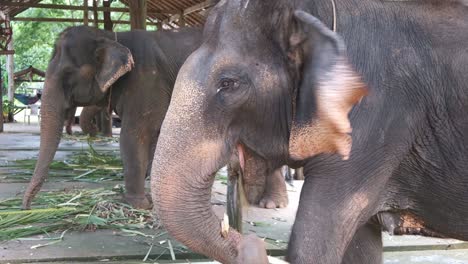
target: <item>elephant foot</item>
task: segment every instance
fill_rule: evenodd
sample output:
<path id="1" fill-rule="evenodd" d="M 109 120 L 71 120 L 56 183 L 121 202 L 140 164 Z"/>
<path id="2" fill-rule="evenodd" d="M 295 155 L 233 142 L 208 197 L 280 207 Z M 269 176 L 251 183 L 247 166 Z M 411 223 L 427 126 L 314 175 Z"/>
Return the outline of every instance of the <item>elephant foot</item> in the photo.
<path id="1" fill-rule="evenodd" d="M 73 134 L 72 127 L 71 125 L 67 124 L 66 127 L 66 132 L 68 135 L 72 135 Z"/>
<path id="2" fill-rule="evenodd" d="M 288 198 L 287 193 L 283 193 L 285 194 L 270 195 L 266 195 L 261 199 L 259 203 L 259 207 L 266 208 L 266 209 L 285 208 L 288 204 Z"/>
<path id="3" fill-rule="evenodd" d="M 152 208 L 153 206 L 151 199 L 146 196 L 135 196 L 127 195 L 128 194 L 124 195 L 125 202 L 132 206 L 133 208 L 138 209 L 143 209 L 148 210 Z"/>
<path id="4" fill-rule="evenodd" d="M 271 175 L 267 179 L 265 191 L 262 198 L 260 199 L 259 204 L 260 207 L 269 209 L 282 208 L 286 207 L 288 204 L 288 197 L 286 185 L 282 172 L 278 169 Z"/>

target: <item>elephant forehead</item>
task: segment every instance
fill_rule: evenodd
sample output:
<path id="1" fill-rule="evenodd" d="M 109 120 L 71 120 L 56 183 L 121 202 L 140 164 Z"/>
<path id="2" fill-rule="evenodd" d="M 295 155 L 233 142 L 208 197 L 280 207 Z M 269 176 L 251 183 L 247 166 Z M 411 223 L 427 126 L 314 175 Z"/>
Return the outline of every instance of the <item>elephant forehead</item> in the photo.
<path id="1" fill-rule="evenodd" d="M 92 65 L 88 64 L 85 64 L 81 66 L 79 70 L 79 73 L 81 77 L 89 80 L 90 79 L 95 75 L 95 69 Z"/>

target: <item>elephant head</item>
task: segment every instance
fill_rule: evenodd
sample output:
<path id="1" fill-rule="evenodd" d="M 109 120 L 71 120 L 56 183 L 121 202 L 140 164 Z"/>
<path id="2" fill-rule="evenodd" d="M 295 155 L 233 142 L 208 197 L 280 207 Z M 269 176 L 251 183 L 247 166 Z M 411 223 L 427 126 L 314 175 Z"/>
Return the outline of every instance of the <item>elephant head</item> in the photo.
<path id="1" fill-rule="evenodd" d="M 365 86 L 347 62 L 344 43 L 341 38 L 312 16 L 296 9 L 292 1 L 231 0 L 218 2 L 205 23 L 204 42 L 186 61 L 178 75 L 171 103 L 162 126 L 153 164 L 151 185 L 156 212 L 171 235 L 195 251 L 206 255 L 224 263 L 235 263 L 249 258 L 244 255 L 245 237 L 233 230 L 222 232 L 220 222 L 213 212 L 210 201 L 213 173 L 223 166 L 236 149 L 239 153 L 241 168 L 244 161 L 244 147 L 268 161 L 271 169 L 295 160 L 302 160 L 320 153 L 337 153 L 344 158 L 349 158 L 351 146 L 349 111 L 366 93 Z"/>
<path id="2" fill-rule="evenodd" d="M 59 143 L 63 124 L 65 119 L 76 106 L 93 105 L 105 100 L 110 86 L 120 77 L 132 69 L 133 59 L 129 49 L 114 41 L 113 33 L 83 26 L 70 28 L 62 32 L 55 44 L 55 48 L 47 70 L 44 91 L 42 97 L 41 113 L 42 119 L 41 124 L 40 147 L 38 160 L 31 180 L 23 198 L 23 208 L 29 208 L 33 198 L 40 189 L 48 174 L 49 166 L 53 159 Z"/>

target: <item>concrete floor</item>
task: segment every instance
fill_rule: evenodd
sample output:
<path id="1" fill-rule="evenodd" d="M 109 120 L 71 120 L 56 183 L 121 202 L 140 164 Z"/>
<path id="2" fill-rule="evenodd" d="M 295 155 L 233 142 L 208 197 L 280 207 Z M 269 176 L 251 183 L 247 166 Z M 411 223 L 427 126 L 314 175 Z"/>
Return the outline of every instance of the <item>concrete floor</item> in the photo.
<path id="1" fill-rule="evenodd" d="M 130 236 L 119 231 L 109 230 L 99 230 L 95 232 L 85 232 L 71 231 L 66 233 L 64 240 L 56 244 L 35 249 L 31 247 L 45 242 L 34 240 L 16 240 L 4 242 L 0 242 L 0 263 L 31 263 L 40 261 L 42 263 L 75 263 L 79 261 L 90 261 L 87 263 L 141 263 L 146 254 L 153 262 L 168 263 L 171 258 L 168 248 L 168 240 L 171 240 L 176 255 L 177 263 L 191 263 L 202 257 L 189 251 L 184 247 L 166 235 L 164 230 L 149 230 L 141 230 L 149 236 Z M 389 236 L 384 233 L 384 263 L 446 263 L 455 264 L 464 263 L 468 264 L 468 243 L 449 239 L 433 239 L 415 236 Z M 244 210 L 244 222 L 244 233 L 254 233 L 261 237 L 265 237 L 270 254 L 275 255 L 283 255 L 297 208 L 302 182 L 295 182 L 293 187 L 288 187 L 290 205 L 285 209 L 270 210 L 253 207 Z M 39 125 L 5 124 L 6 133 L 0 134 L 0 165 L 15 159 L 22 159 L 36 156 L 39 148 Z M 57 182 L 49 181 L 42 190 L 56 190 L 66 188 L 98 188 L 104 186 L 113 186 L 119 182 L 94 183 L 72 182 Z M 23 182 L 6 183 L 1 180 L 1 175 L 9 172 L 0 167 L 0 200 L 22 194 L 27 183 Z M 213 199 L 215 213 L 221 218 L 224 212 L 226 186 L 217 181 L 213 189 Z M 86 142 L 62 141 L 55 159 L 62 159 L 71 151 L 83 148 Z M 118 143 L 96 144 L 96 150 L 103 150 L 118 149 Z M 263 223 L 259 226 L 253 226 L 253 222 Z M 78 131 L 78 126 L 73 128 Z M 186 261 L 189 257 L 191 262 Z"/>

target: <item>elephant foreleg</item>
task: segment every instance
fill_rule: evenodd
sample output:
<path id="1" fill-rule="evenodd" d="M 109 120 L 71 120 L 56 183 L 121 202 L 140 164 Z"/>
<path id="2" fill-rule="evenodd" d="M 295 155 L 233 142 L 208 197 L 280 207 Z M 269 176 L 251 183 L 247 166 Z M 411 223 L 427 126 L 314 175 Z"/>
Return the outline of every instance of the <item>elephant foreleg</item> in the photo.
<path id="1" fill-rule="evenodd" d="M 355 234 L 362 235 L 362 232 L 371 232 L 367 230 L 358 230 L 369 221 L 372 216 L 377 213 L 380 191 L 379 186 L 385 186 L 393 170 L 382 170 L 381 166 L 390 166 L 382 160 L 376 160 L 371 166 L 366 159 L 343 162 L 338 160 L 328 163 L 317 162 L 306 165 L 304 170 L 306 177 L 301 193 L 300 201 L 288 248 L 288 260 L 292 263 L 309 263 L 332 264 L 341 263 L 345 258 L 347 248 L 354 243 Z M 350 252 L 346 259 L 358 258 L 359 252 Z M 361 243 L 365 245 L 366 241 L 356 240 L 357 244 Z M 379 257 L 374 257 L 374 261 L 380 261 Z M 378 263 L 365 261 L 356 263 Z M 374 242 L 377 237 L 370 236 Z M 380 177 L 373 177 L 369 175 L 377 175 Z M 370 244 L 366 246 L 379 246 Z M 372 254 L 377 254 L 375 249 Z"/>
<path id="2" fill-rule="evenodd" d="M 121 154 L 124 167 L 124 176 L 126 193 L 125 194 L 125 200 L 135 208 L 148 209 L 152 206 L 145 194 L 145 180 L 149 162 L 149 152 L 151 148 L 151 134 L 144 129 L 134 128 L 128 129 L 124 124 L 121 133 L 120 142 Z"/>
<path id="3" fill-rule="evenodd" d="M 100 115 L 99 122 L 99 130 L 102 134 L 103 136 L 108 137 L 112 137 L 112 113 L 108 113 L 110 112 L 105 108 L 101 108 L 103 109 L 97 114 Z"/>
<path id="4" fill-rule="evenodd" d="M 75 119 L 76 107 L 75 107 L 66 111 L 65 116 L 65 124 L 66 132 L 68 135 L 72 135 L 73 131 L 72 132 L 72 127 L 74 123 Z"/>
<path id="5" fill-rule="evenodd" d="M 382 252 L 383 248 L 382 239 L 382 234 L 381 230 L 378 225 L 368 223 L 358 229 L 346 251 L 342 264 L 354 264 L 358 263 L 363 264 L 382 264 Z"/>

